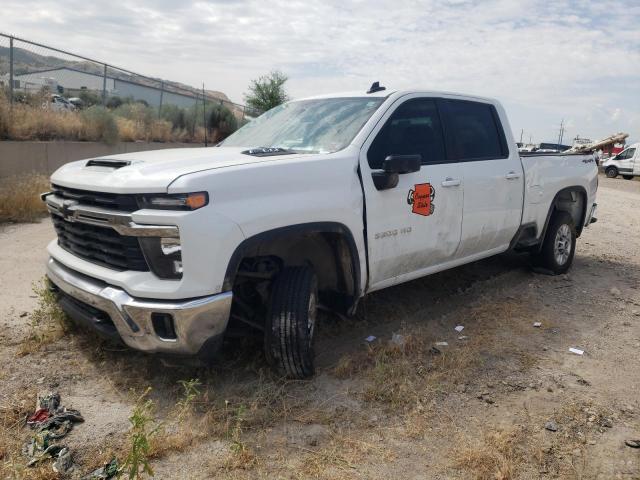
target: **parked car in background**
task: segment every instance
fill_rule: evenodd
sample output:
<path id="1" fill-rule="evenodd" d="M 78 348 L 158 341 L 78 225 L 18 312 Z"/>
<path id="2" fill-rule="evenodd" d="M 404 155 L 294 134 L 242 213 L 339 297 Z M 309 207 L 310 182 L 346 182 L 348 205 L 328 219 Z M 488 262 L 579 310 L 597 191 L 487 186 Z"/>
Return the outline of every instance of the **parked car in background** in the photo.
<path id="1" fill-rule="evenodd" d="M 77 109 L 82 109 L 84 106 L 84 102 L 81 98 L 77 97 L 72 97 L 67 100 Z"/>
<path id="2" fill-rule="evenodd" d="M 616 155 L 604 161 L 602 165 L 606 175 L 609 178 L 614 178 L 621 174 L 624 179 L 630 180 L 634 178 L 634 176 L 640 176 L 640 143 L 636 143 L 631 145 Z"/>
<path id="3" fill-rule="evenodd" d="M 314 373 L 313 343 L 319 307 L 350 315 L 355 313 L 359 300 L 368 293 L 514 249 L 530 253 L 538 270 L 557 275 L 570 269 L 579 235 L 596 217 L 597 168 L 592 154 L 519 154 L 503 107 L 494 99 L 419 90 L 389 92 L 375 83 L 369 91 L 319 96 L 285 103 L 256 118 L 213 148 L 163 150 L 112 156 L 68 163 L 52 174 L 52 191 L 43 195 L 59 237 L 50 243 L 47 273 L 63 309 L 76 321 L 141 351 L 209 357 L 228 335 L 262 335 L 267 360 L 285 376 L 304 379 Z"/>
<path id="4" fill-rule="evenodd" d="M 56 94 L 51 94 L 49 102 L 42 103 L 43 108 L 55 111 L 72 111 L 76 108 L 73 103 L 68 100 L 60 95 Z"/>

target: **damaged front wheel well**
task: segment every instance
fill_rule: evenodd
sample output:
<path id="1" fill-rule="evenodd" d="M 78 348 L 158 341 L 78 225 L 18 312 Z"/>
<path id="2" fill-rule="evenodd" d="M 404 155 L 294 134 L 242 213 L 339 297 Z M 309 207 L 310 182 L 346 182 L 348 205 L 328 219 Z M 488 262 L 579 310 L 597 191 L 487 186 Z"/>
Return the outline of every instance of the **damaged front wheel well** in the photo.
<path id="1" fill-rule="evenodd" d="M 254 304 L 259 301 L 264 303 L 269 294 L 269 286 L 272 280 L 284 267 L 299 266 L 311 266 L 317 275 L 320 300 L 324 306 L 342 313 L 353 313 L 360 294 L 360 267 L 358 251 L 353 236 L 347 227 L 339 223 L 323 222 L 285 227 L 261 233 L 242 242 L 233 254 L 225 276 L 224 291 L 233 290 L 234 296 L 241 304 L 245 302 L 243 297 L 252 296 Z M 259 319 L 262 315 L 258 314 L 252 323 L 255 328 L 259 328 Z M 249 311 L 249 305 L 240 305 L 239 309 Z"/>

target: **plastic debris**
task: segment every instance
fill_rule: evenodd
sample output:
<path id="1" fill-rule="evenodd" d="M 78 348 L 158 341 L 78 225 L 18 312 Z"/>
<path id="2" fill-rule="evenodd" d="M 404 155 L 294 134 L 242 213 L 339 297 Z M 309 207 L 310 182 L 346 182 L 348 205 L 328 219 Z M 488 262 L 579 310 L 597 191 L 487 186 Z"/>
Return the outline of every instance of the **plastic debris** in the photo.
<path id="1" fill-rule="evenodd" d="M 66 474 L 71 472 L 74 470 L 74 466 L 73 461 L 70 450 L 66 446 L 60 450 L 58 454 L 57 459 L 53 465 L 53 470 L 57 473 Z"/>
<path id="2" fill-rule="evenodd" d="M 435 342 L 435 345 L 438 346 L 447 346 L 449 345 L 448 342 L 444 341 L 438 341 L 440 342 Z"/>
<path id="3" fill-rule="evenodd" d="M 534 327 L 539 328 L 541 327 L 542 323 L 540 322 L 534 322 L 533 325 Z"/>
<path id="4" fill-rule="evenodd" d="M 110 462 L 88 474 L 82 477 L 81 480 L 107 480 L 113 478 L 117 475 L 118 471 L 118 464 L 115 458 L 110 461 Z"/>
<path id="5" fill-rule="evenodd" d="M 460 333 L 461 332 L 463 331 L 465 327 L 461 325 L 459 325 L 455 327 L 455 330 Z"/>
<path id="6" fill-rule="evenodd" d="M 628 439 L 629 440 L 625 440 L 625 445 L 632 448 L 640 448 L 640 439 L 636 440 Z"/>
<path id="7" fill-rule="evenodd" d="M 545 429 L 549 431 L 555 432 L 558 430 L 558 426 L 555 421 L 551 420 L 545 423 Z"/>
<path id="8" fill-rule="evenodd" d="M 459 335 L 458 340 L 466 340 L 470 337 L 463 335 L 461 336 L 460 337 Z"/>
<path id="9" fill-rule="evenodd" d="M 23 454 L 29 458 L 26 466 L 33 466 L 47 459 L 56 459 L 53 469 L 57 472 L 64 474 L 71 471 L 73 467 L 73 463 L 70 450 L 63 445 L 51 443 L 66 436 L 73 429 L 73 424 L 84 420 L 79 411 L 67 409 L 60 405 L 60 395 L 55 392 L 38 398 L 36 411 L 28 417 L 27 424 L 35 431 L 31 438 L 23 446 Z"/>
<path id="10" fill-rule="evenodd" d="M 376 340 L 377 337 L 376 337 L 372 335 L 371 335 L 365 338 L 366 343 L 367 342 L 370 343 Z"/>
<path id="11" fill-rule="evenodd" d="M 396 345 L 399 346 L 403 347 L 406 343 L 406 339 L 404 335 L 393 333 L 392 336 L 391 342 Z"/>
<path id="12" fill-rule="evenodd" d="M 582 355 L 584 354 L 584 350 L 581 350 L 576 348 L 570 347 L 569 350 L 570 352 L 578 355 Z"/>

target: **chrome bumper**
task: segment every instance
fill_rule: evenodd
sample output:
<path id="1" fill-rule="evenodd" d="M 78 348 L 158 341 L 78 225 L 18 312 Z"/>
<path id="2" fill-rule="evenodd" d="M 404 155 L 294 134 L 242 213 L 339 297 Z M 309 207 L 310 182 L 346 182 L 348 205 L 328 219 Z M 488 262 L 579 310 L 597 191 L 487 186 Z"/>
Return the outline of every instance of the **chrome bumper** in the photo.
<path id="1" fill-rule="evenodd" d="M 206 297 L 183 301 L 172 301 L 137 299 L 132 297 L 123 290 L 70 270 L 52 258 L 47 263 L 47 276 L 52 283 L 63 292 L 77 301 L 86 304 L 107 314 L 113 323 L 119 336 L 128 346 L 141 351 L 187 355 L 199 354 L 207 341 L 213 339 L 221 339 L 227 327 L 232 301 L 232 292 L 226 292 Z M 152 319 L 154 313 L 172 315 L 176 338 L 163 338 L 155 331 Z"/>

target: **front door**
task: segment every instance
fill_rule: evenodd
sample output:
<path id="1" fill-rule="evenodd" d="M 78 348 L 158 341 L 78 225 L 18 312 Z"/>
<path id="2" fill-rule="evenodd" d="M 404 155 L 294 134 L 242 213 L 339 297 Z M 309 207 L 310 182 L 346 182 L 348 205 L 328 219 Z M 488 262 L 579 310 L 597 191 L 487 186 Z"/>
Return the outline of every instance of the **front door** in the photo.
<path id="1" fill-rule="evenodd" d="M 409 95 L 400 99 L 392 106 L 366 141 L 361 151 L 360 166 L 365 193 L 368 247 L 369 255 L 369 291 L 379 289 L 430 273 L 446 262 L 454 259 L 460 242 L 463 206 L 463 179 L 460 163 L 446 161 L 442 125 L 435 99 Z M 371 173 L 382 168 L 384 159 L 391 155 L 410 155 L 421 154 L 422 163 L 420 171 L 400 175 L 397 187 L 381 190 L 376 189 Z"/>

